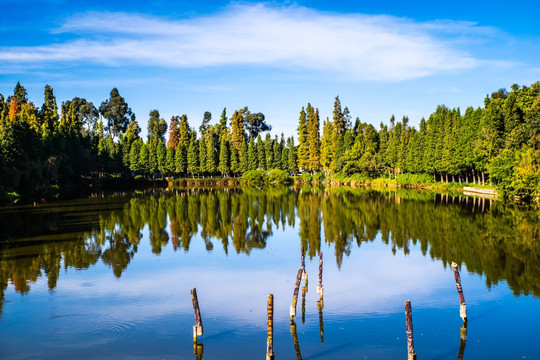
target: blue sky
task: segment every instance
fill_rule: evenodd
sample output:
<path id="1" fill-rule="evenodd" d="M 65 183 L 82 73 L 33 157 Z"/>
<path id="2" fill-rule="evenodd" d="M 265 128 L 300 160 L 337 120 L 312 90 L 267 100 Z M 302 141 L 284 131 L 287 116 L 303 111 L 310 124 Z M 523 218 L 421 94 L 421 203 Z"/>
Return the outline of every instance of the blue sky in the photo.
<path id="1" fill-rule="evenodd" d="M 272 1 L 268 2 L 192 1 L 69 1 L 59 0 L 37 1 L 2 0 L 0 4 L 3 15 L 0 24 L 0 93 L 9 96 L 18 80 L 28 89 L 30 99 L 38 106 L 42 105 L 44 85 L 52 85 L 59 104 L 76 96 L 87 98 L 97 106 L 107 98 L 111 89 L 117 87 L 137 116 L 145 136 L 149 111 L 156 108 L 167 121 L 174 115 L 187 114 L 191 125 L 197 129 L 205 111 L 211 111 L 216 122 L 223 108 L 227 107 L 229 117 L 235 109 L 247 106 L 254 112 L 263 112 L 276 133 L 295 134 L 299 110 L 309 102 L 320 110 L 321 118 L 331 117 L 334 98 L 339 95 L 343 105 L 349 107 L 352 117 L 378 126 L 381 121 L 387 123 L 392 113 L 398 118 L 407 115 L 414 126 L 441 104 L 454 107 L 482 106 L 485 95 L 503 87 L 508 88 L 514 83 L 527 85 L 540 80 L 540 33 L 536 17 L 540 12 L 540 5 L 533 1 L 461 1 L 445 2 L 423 1 Z"/>

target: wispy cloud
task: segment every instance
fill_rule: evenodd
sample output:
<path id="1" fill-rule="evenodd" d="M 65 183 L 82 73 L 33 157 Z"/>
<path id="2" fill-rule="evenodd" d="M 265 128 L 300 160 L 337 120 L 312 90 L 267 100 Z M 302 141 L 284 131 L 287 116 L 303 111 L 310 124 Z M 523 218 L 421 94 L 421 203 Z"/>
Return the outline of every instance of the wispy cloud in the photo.
<path id="1" fill-rule="evenodd" d="M 355 80 L 397 81 L 428 76 L 444 72 L 468 69 L 480 66 L 482 62 L 458 46 L 463 37 L 482 36 L 491 33 L 492 29 L 479 27 L 473 23 L 444 21 L 419 23 L 412 20 L 393 17 L 326 13 L 295 6 L 275 7 L 264 5 L 232 5 L 221 13 L 179 20 L 124 13 L 87 13 L 68 18 L 60 28 L 54 30 L 57 36 L 68 35 L 72 39 L 65 42 L 38 46 L 0 47 L 0 64 L 8 65 L 19 64 L 31 66 L 62 62 L 73 63 L 89 62 L 113 66 L 140 65 L 180 68 L 194 68 L 224 66 L 261 66 L 323 72 Z"/>

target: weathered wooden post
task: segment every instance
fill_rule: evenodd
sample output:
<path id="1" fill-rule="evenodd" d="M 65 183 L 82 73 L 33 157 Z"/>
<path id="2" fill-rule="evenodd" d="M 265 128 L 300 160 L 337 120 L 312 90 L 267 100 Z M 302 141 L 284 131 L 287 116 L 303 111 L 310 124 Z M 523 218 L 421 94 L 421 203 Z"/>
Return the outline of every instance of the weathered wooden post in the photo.
<path id="1" fill-rule="evenodd" d="M 273 294 L 268 294 L 267 313 L 267 343 L 266 360 L 274 360 L 273 343 L 273 313 L 274 299 Z"/>
<path id="2" fill-rule="evenodd" d="M 295 288 L 294 290 L 292 302 L 290 308 L 290 321 L 293 322 L 296 315 L 296 308 L 299 289 L 302 275 L 303 271 L 301 267 L 300 269 L 299 267 L 296 279 Z"/>
<path id="3" fill-rule="evenodd" d="M 467 321 L 467 316 L 465 299 L 463 294 L 458 266 L 455 262 L 452 262 L 451 266 L 454 272 L 454 274 L 455 280 L 460 302 L 460 316 L 464 322 L 465 324 Z"/>
<path id="4" fill-rule="evenodd" d="M 406 328 L 407 343 L 408 353 L 408 360 L 416 360 L 416 353 L 414 349 L 413 336 L 412 313 L 410 300 L 406 300 L 405 303 Z"/>
<path id="5" fill-rule="evenodd" d="M 322 278 L 323 272 L 323 254 L 324 253 L 320 252 L 319 257 L 319 272 L 317 290 L 317 292 L 322 298 L 323 294 Z"/>
<path id="6" fill-rule="evenodd" d="M 194 342 L 196 342 L 198 336 L 202 336 L 203 334 L 203 327 L 200 312 L 198 300 L 196 290 L 196 288 L 191 288 L 191 295 L 194 311 L 196 324 L 193 328 L 193 338 Z"/>

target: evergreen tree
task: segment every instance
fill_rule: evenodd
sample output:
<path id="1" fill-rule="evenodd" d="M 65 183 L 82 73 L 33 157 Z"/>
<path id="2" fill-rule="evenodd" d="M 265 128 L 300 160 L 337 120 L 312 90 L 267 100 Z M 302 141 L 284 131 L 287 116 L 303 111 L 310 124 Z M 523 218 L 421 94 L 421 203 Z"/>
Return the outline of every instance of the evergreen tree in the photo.
<path id="1" fill-rule="evenodd" d="M 257 160 L 258 166 L 257 168 L 262 170 L 266 170 L 266 161 L 265 146 L 260 135 L 261 134 L 257 135 L 257 144 L 256 148 L 257 152 Z"/>
<path id="2" fill-rule="evenodd" d="M 190 140 L 190 132 L 191 130 L 189 126 L 187 115 L 185 115 L 185 114 L 180 117 L 179 128 L 178 136 L 179 140 L 179 144 L 183 146 L 185 150 L 186 149 L 188 148 Z"/>
<path id="3" fill-rule="evenodd" d="M 25 104 L 28 102 L 27 91 L 20 83 L 18 81 L 14 89 L 14 91 L 13 98 L 17 99 L 18 104 L 21 105 Z M 8 101 L 9 103 L 9 98 Z"/>
<path id="4" fill-rule="evenodd" d="M 138 167 L 140 171 L 143 175 L 148 175 L 151 171 L 149 156 L 150 156 L 148 144 L 143 143 L 140 149 L 139 159 L 139 163 Z"/>
<path id="5" fill-rule="evenodd" d="M 198 148 L 196 143 L 195 136 L 191 136 L 193 137 L 190 137 L 190 143 L 188 149 L 188 155 L 187 153 L 188 160 L 187 171 L 192 174 L 192 176 L 200 171 L 199 160 L 198 152 Z"/>
<path id="6" fill-rule="evenodd" d="M 167 149 L 164 142 L 160 141 L 159 140 L 156 144 L 156 154 L 158 167 L 158 171 L 162 176 L 167 173 L 167 163 L 166 159 L 167 155 Z"/>
<path id="7" fill-rule="evenodd" d="M 144 144 L 142 140 L 143 139 L 137 139 L 132 145 L 130 151 L 130 164 L 129 169 L 133 172 L 139 174 L 140 174 L 144 173 L 144 169 L 145 168 L 141 167 L 141 163 L 140 159 L 141 149 Z"/>
<path id="8" fill-rule="evenodd" d="M 187 165 L 188 161 L 187 156 L 187 150 L 182 146 L 184 145 L 179 144 L 176 149 L 175 154 L 175 169 L 176 173 L 183 174 L 185 174 L 187 170 Z"/>
<path id="9" fill-rule="evenodd" d="M 247 161 L 247 170 L 256 170 L 258 167 L 258 149 L 252 137 L 249 141 Z"/>
<path id="10" fill-rule="evenodd" d="M 268 170 L 272 169 L 274 163 L 273 142 L 270 133 L 267 133 L 265 139 L 264 143 L 265 155 L 265 161 L 266 169 Z"/>
<path id="11" fill-rule="evenodd" d="M 287 144 L 288 150 L 288 165 L 287 169 L 292 173 L 296 173 L 298 170 L 297 150 L 294 144 L 294 139 L 295 138 L 291 137 L 287 140 L 288 146 Z"/>
<path id="12" fill-rule="evenodd" d="M 298 168 L 302 171 L 307 170 L 308 166 L 309 158 L 308 133 L 308 127 L 306 113 L 303 106 L 299 116 L 298 135 L 298 139 L 299 143 L 297 153 Z M 310 107 L 312 105 L 307 105 Z"/>
<path id="13" fill-rule="evenodd" d="M 326 174 L 331 170 L 331 166 L 333 158 L 333 150 L 335 147 L 333 141 L 333 130 L 334 126 L 327 118 L 323 125 L 323 133 L 321 143 L 321 166 L 323 170 Z"/>
<path id="14" fill-rule="evenodd" d="M 179 140 L 179 117 L 177 116 L 172 116 L 169 125 L 169 133 L 168 138 L 167 147 L 176 150 Z"/>
<path id="15" fill-rule="evenodd" d="M 229 173 L 231 169 L 230 161 L 229 142 L 226 134 L 225 132 L 222 136 L 220 145 L 219 162 L 218 171 L 224 176 L 225 174 L 229 174 Z"/>
<path id="16" fill-rule="evenodd" d="M 175 174 L 176 173 L 175 154 L 175 150 L 172 146 L 168 146 L 166 150 L 166 163 L 165 167 L 166 171 L 164 172 L 166 176 L 171 176 Z"/>
<path id="17" fill-rule="evenodd" d="M 54 95 L 53 90 L 49 85 L 46 85 L 44 92 L 44 103 L 40 111 L 41 122 L 42 124 L 43 130 L 49 133 L 54 133 L 57 129 L 59 117 L 58 114 L 58 109 L 56 99 Z"/>
<path id="18" fill-rule="evenodd" d="M 241 111 L 235 111 L 231 120 L 232 144 L 233 147 L 238 151 L 240 151 L 242 147 L 246 140 L 244 129 L 243 118 Z"/>
<path id="19" fill-rule="evenodd" d="M 309 103 L 307 108 L 308 122 L 308 150 L 309 154 L 308 163 L 308 170 L 312 171 L 313 173 L 319 170 L 320 162 L 320 141 L 319 128 L 320 124 L 319 115 L 318 109 L 314 110 Z"/>
<path id="20" fill-rule="evenodd" d="M 275 169 L 283 169 L 281 165 L 282 157 L 282 147 L 280 146 L 280 142 L 278 142 L 278 139 L 276 134 L 274 141 L 273 139 L 273 166 L 271 166 Z M 282 135 L 282 141 L 283 139 L 283 133 Z"/>
<path id="21" fill-rule="evenodd" d="M 216 146 L 215 135 L 212 130 L 208 130 L 206 134 L 206 166 L 205 170 L 209 173 L 214 173 L 217 171 L 218 159 L 218 154 L 216 150 Z"/>
<path id="22" fill-rule="evenodd" d="M 248 148 L 248 144 L 244 141 L 242 144 L 239 154 L 239 164 L 238 171 L 242 173 L 250 169 L 248 163 L 249 165 L 249 159 L 250 157 Z M 250 146 L 252 145 L 250 141 Z"/>
<path id="23" fill-rule="evenodd" d="M 201 134 L 201 138 L 199 141 L 199 166 L 201 174 L 206 172 L 207 162 L 207 155 L 206 138 L 204 134 Z"/>
<path id="24" fill-rule="evenodd" d="M 221 115 L 219 124 L 222 130 L 226 129 L 227 127 L 227 123 L 228 119 L 226 115 L 226 108 L 224 108 Z"/>

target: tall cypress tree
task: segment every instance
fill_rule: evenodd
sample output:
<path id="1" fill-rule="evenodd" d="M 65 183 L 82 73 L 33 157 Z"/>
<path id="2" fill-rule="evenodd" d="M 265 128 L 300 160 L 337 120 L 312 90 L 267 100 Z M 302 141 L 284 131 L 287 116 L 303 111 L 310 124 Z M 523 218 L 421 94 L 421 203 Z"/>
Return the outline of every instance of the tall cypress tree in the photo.
<path id="1" fill-rule="evenodd" d="M 239 164 L 238 171 L 242 173 L 248 170 L 249 168 L 248 163 L 249 165 L 249 155 L 248 144 L 244 141 L 240 150 L 239 155 Z"/>
<path id="2" fill-rule="evenodd" d="M 42 120 L 42 125 L 45 130 L 50 133 L 54 133 L 58 125 L 59 116 L 58 115 L 58 109 L 56 99 L 54 95 L 53 90 L 49 85 L 46 85 L 44 92 L 44 103 L 40 111 L 40 116 Z"/>
<path id="3" fill-rule="evenodd" d="M 308 103 L 307 113 L 308 115 L 308 149 L 309 153 L 308 164 L 308 170 L 315 172 L 319 170 L 320 162 L 320 139 L 319 128 L 320 126 L 319 113 L 318 109 L 314 110 Z"/>
<path id="4" fill-rule="evenodd" d="M 259 169 L 264 170 L 266 169 L 266 161 L 265 146 L 259 133 L 257 136 L 257 144 L 256 148 L 257 152 L 258 166 Z"/>
<path id="5" fill-rule="evenodd" d="M 225 132 L 222 136 L 220 145 L 219 162 L 218 171 L 224 176 L 225 174 L 229 174 L 230 170 L 231 170 L 230 161 L 229 142 L 226 134 Z"/>
<path id="6" fill-rule="evenodd" d="M 308 129 L 306 112 L 302 106 L 299 118 L 299 124 L 297 129 L 298 135 L 298 139 L 299 143 L 297 153 L 298 168 L 302 171 L 306 171 L 308 167 L 309 157 L 308 134 Z M 309 108 L 312 106 L 308 104 Z"/>
<path id="7" fill-rule="evenodd" d="M 257 146 L 254 141 L 252 137 L 249 141 L 248 152 L 247 161 L 248 159 L 247 165 L 247 169 L 250 170 L 256 170 L 258 166 L 258 153 Z"/>
<path id="8" fill-rule="evenodd" d="M 199 160 L 197 142 L 196 144 L 195 136 L 191 136 L 190 138 L 190 142 L 189 144 L 187 157 L 188 157 L 187 171 L 188 171 L 193 177 L 195 173 L 199 173 L 200 169 L 199 164 Z"/>
<path id="9" fill-rule="evenodd" d="M 242 112 L 238 110 L 234 112 L 231 122 L 232 142 L 232 146 L 238 151 L 240 151 L 243 143 L 245 143 L 246 139 L 243 121 L 243 117 Z"/>

